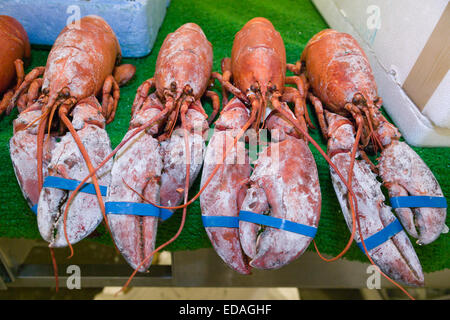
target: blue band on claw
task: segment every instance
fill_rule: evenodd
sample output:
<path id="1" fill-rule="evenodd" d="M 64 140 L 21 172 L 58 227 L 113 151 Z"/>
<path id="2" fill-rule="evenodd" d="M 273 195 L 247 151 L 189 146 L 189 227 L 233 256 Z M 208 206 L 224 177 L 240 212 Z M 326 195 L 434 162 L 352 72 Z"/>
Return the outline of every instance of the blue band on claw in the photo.
<path id="1" fill-rule="evenodd" d="M 159 217 L 164 221 L 172 216 L 173 212 L 167 209 L 159 208 L 150 204 L 142 203 L 120 202 L 106 202 L 105 205 L 106 213 L 115 214 L 122 214 L 146 216 L 154 216 Z M 54 176 L 47 176 L 44 181 L 43 187 L 50 188 L 55 188 L 72 191 L 78 187 L 81 182 L 76 180 L 67 179 Z M 96 195 L 96 193 L 94 185 L 90 183 L 85 183 L 79 192 Z M 100 185 L 100 192 L 102 196 L 107 196 L 107 187 Z M 37 214 L 38 203 L 36 204 L 30 209 L 36 214 Z"/>
<path id="2" fill-rule="evenodd" d="M 396 219 L 384 228 L 379 231 L 366 239 L 364 239 L 364 243 L 366 247 L 367 251 L 369 251 L 377 247 L 387 241 L 392 237 L 403 230 L 403 228 L 399 220 Z M 361 242 L 357 242 L 357 244 L 364 253 L 364 248 Z"/>
<path id="3" fill-rule="evenodd" d="M 393 208 L 419 208 L 423 207 L 438 208 L 447 208 L 447 203 L 445 197 L 420 196 L 401 196 L 397 197 L 393 197 L 389 199 Z"/>
<path id="4" fill-rule="evenodd" d="M 307 236 L 313 238 L 316 236 L 317 228 L 283 219 L 261 214 L 259 214 L 247 211 L 240 211 L 239 220 L 243 221 L 250 222 L 275 228 Z"/>
<path id="5" fill-rule="evenodd" d="M 222 227 L 235 228 L 239 228 L 239 221 L 238 217 L 228 216 L 202 216 L 202 219 L 204 227 Z"/>
<path id="6" fill-rule="evenodd" d="M 55 188 L 72 191 L 78 187 L 81 182 L 76 180 L 66 179 L 61 177 L 51 176 L 47 176 L 44 182 L 43 187 L 51 188 Z M 96 194 L 95 188 L 93 184 L 89 183 L 85 183 L 79 191 L 80 192 L 91 194 Z M 107 186 L 100 186 L 100 191 L 102 196 L 107 196 Z"/>
<path id="7" fill-rule="evenodd" d="M 76 180 L 66 179 L 61 177 L 51 176 L 47 176 L 44 181 L 43 187 L 50 188 L 55 188 L 64 190 L 73 191 L 78 187 L 81 182 Z M 96 195 L 96 193 L 94 185 L 89 183 L 85 183 L 83 187 L 79 191 L 79 192 Z M 100 185 L 100 192 L 102 196 L 107 196 L 107 187 Z M 36 204 L 30 209 L 37 215 L 38 204 Z"/>
<path id="8" fill-rule="evenodd" d="M 283 219 L 278 218 L 255 213 L 247 211 L 240 211 L 239 217 L 227 216 L 202 216 L 202 220 L 205 227 L 216 227 L 239 228 L 239 221 L 244 221 L 258 224 L 268 226 L 275 228 L 300 234 L 313 238 L 317 232 L 317 228 L 310 226 L 297 223 Z"/>
<path id="9" fill-rule="evenodd" d="M 128 215 L 149 216 L 160 217 L 163 221 L 166 220 L 172 216 L 173 212 L 167 209 L 157 207 L 151 204 L 145 203 L 123 202 L 106 202 L 105 204 L 106 214 L 121 214 Z"/>

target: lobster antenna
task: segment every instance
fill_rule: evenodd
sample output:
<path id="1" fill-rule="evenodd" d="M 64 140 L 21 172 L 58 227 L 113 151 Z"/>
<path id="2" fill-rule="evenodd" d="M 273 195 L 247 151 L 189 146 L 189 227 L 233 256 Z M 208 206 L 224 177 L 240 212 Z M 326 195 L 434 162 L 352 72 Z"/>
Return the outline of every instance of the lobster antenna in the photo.
<path id="1" fill-rule="evenodd" d="M 316 241 L 313 239 L 314 246 L 319 257 L 323 260 L 327 262 L 332 262 L 337 260 L 345 254 L 350 248 L 353 241 L 356 230 L 356 218 L 355 211 L 351 210 L 352 218 L 352 227 L 351 236 L 344 249 L 336 256 L 330 259 L 324 257 L 320 252 L 317 245 Z M 357 131 L 356 138 L 352 148 L 351 159 L 348 175 L 348 183 L 351 187 L 352 183 L 353 173 L 353 169 L 356 157 L 356 153 L 358 146 L 362 130 L 362 123 L 359 123 Z M 356 204 L 356 199 L 354 199 L 349 193 L 349 203 L 353 203 L 354 200 Z"/>
<path id="2" fill-rule="evenodd" d="M 100 208 L 104 219 L 106 219 L 106 213 L 104 203 L 102 198 L 100 189 L 98 181 L 94 171 L 94 168 L 91 161 L 89 156 L 78 134 L 64 112 L 66 110 L 61 108 L 59 111 L 61 119 L 66 126 L 70 132 L 76 143 L 84 159 L 90 173 L 93 173 L 92 179 L 96 193 L 97 198 L 99 202 Z M 69 240 L 67 232 L 67 217 L 69 204 L 67 204 L 64 213 L 64 217 L 63 224 L 64 234 L 70 250 L 70 254 L 68 258 L 72 257 L 74 253 L 73 248 Z M 76 101 L 69 101 L 67 111 Z M 107 219 L 106 224 L 109 233 L 111 233 Z"/>
<path id="3" fill-rule="evenodd" d="M 58 292 L 59 290 L 59 286 L 58 269 L 57 263 L 56 261 L 54 249 L 51 247 L 49 247 L 52 263 L 54 271 L 55 285 L 55 291 Z"/>
<path id="4" fill-rule="evenodd" d="M 25 130 L 29 128 L 38 121 L 41 120 L 41 119 L 46 117 L 50 111 L 51 110 L 48 110 L 46 111 L 39 116 L 37 117 L 28 124 L 25 126 L 23 130 Z"/>
<path id="5" fill-rule="evenodd" d="M 39 194 L 43 187 L 43 147 L 45 131 L 45 124 L 47 120 L 47 115 L 49 114 L 49 110 L 46 110 L 43 115 L 41 115 L 42 119 L 39 124 L 38 128 L 37 143 L 37 164 L 38 182 Z M 55 291 L 58 292 L 59 288 L 59 283 L 57 263 L 55 258 L 54 249 L 50 247 L 49 249 L 50 251 L 53 268 L 54 272 L 55 284 Z"/>
<path id="6" fill-rule="evenodd" d="M 50 115 L 49 115 L 47 127 L 48 127 L 47 132 L 47 137 L 45 142 L 43 143 L 45 144 L 47 143 L 50 137 L 51 127 L 54 115 L 55 112 L 58 107 L 63 104 L 63 101 L 56 101 L 51 107 L 46 109 L 50 110 Z"/>

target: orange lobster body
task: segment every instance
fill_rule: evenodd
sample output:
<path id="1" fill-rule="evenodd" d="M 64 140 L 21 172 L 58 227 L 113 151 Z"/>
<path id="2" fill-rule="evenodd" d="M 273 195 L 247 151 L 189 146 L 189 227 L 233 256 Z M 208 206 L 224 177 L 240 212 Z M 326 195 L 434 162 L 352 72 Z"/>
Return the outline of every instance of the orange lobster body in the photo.
<path id="1" fill-rule="evenodd" d="M 80 29 L 70 26 L 66 26 L 61 32 L 54 44 L 47 60 L 47 64 L 44 73 L 44 82 L 42 88 L 43 91 L 48 90 L 50 93 L 57 94 L 64 88 L 68 88 L 72 96 L 79 100 L 91 96 L 95 96 L 99 94 L 107 76 L 112 74 L 115 67 L 120 61 L 121 57 L 121 51 L 117 38 L 109 25 L 102 20 L 92 16 L 87 16 L 80 21 Z"/>
<path id="2" fill-rule="evenodd" d="M 92 179 L 98 196 L 79 193 L 70 207 L 66 204 L 68 192 L 55 188 L 43 187 L 45 177 L 52 176 L 66 179 L 77 180 L 83 178 L 111 152 L 110 142 L 104 126 L 113 120 L 120 95 L 119 84 L 124 84 L 133 77 L 135 70 L 134 66 L 128 65 L 116 66 L 121 58 L 121 50 L 117 39 L 111 28 L 102 18 L 95 16 L 86 16 L 79 21 L 79 28 L 70 26 L 64 28 L 56 40 L 48 56 L 46 67 L 37 67 L 27 75 L 10 100 L 9 111 L 14 107 L 18 107 L 20 114 L 14 122 L 14 134 L 10 141 L 10 152 L 16 175 L 25 197 L 31 206 L 37 205 L 38 227 L 43 238 L 49 242 L 51 247 L 62 247 L 79 241 L 91 233 L 102 220 L 103 204 L 100 193 L 99 183 L 108 186 L 110 179 L 111 162 L 102 170 L 98 179 L 95 175 Z M 101 94 L 102 106 L 96 98 Z M 62 214 L 67 207 L 68 215 Z"/>
<path id="3" fill-rule="evenodd" d="M 4 92 L 11 84 L 16 74 L 16 71 L 14 67 L 14 61 L 17 59 L 30 59 L 30 46 L 26 32 L 22 25 L 14 18 L 7 16 L 0 16 L 0 84 L 0 94 Z"/>
<path id="4" fill-rule="evenodd" d="M 199 100 L 203 95 L 214 94 L 207 90 L 211 74 L 213 55 L 212 46 L 199 26 L 189 22 L 167 36 L 158 54 L 154 78 L 146 80 L 138 89 L 132 110 L 132 116 L 129 130 L 122 141 L 124 148 L 119 150 L 114 160 L 108 201 L 142 203 L 144 198 L 154 204 L 173 207 L 180 203 L 200 171 L 203 160 L 203 151 L 205 147 L 204 134 L 208 127 L 207 116 Z M 113 237 L 117 247 L 131 267 L 137 271 L 144 272 L 150 267 L 153 250 L 154 252 L 159 218 L 152 216 L 124 215 L 109 214 L 108 219 Z M 153 93 L 149 94 L 152 87 L 156 89 Z M 177 121 L 181 117 L 181 124 Z"/>
<path id="5" fill-rule="evenodd" d="M 23 62 L 28 62 L 31 53 L 27 33 L 21 24 L 15 19 L 8 16 L 0 15 L 0 95 L 5 93 L 0 103 L 0 115 L 5 111 L 13 94 L 15 88 L 19 86 L 23 80 L 24 77 Z M 12 83 L 15 77 L 17 78 L 16 87 L 12 87 Z"/>
<path id="6" fill-rule="evenodd" d="M 285 87 L 286 56 L 283 40 L 270 21 L 263 18 L 256 18 L 249 21 L 236 35 L 233 45 L 231 59 L 223 59 L 222 64 L 223 76 L 213 73 L 214 77 L 219 80 L 225 90 L 224 99 L 226 105 L 216 123 L 215 130 L 206 152 L 201 185 L 209 184 L 201 195 L 200 200 L 204 221 L 240 216 L 243 211 L 258 215 L 269 214 L 272 219 L 282 219 L 312 227 L 317 227 L 320 214 L 320 188 L 314 159 L 306 143 L 296 130 L 301 126 L 306 130 L 302 93 L 295 88 Z M 249 274 L 252 267 L 263 269 L 277 269 L 291 262 L 302 254 L 313 238 L 301 234 L 270 227 L 261 230 L 261 224 L 239 220 L 239 229 L 228 227 L 217 227 L 205 225 L 207 233 L 218 255 L 234 270 L 243 274 Z M 261 123 L 266 123 L 266 128 L 272 133 L 272 141 L 259 155 L 252 170 L 244 143 L 239 140 L 243 134 L 254 137 L 258 136 Z M 289 108 L 287 102 L 295 103 L 295 116 Z M 236 96 L 228 104 L 227 91 L 232 93 Z M 308 188 L 303 188 L 302 182 L 308 183 Z M 266 108 L 270 109 L 270 114 L 266 116 Z M 220 158 L 224 158 L 224 163 L 220 163 Z M 230 145 L 234 146 L 223 153 Z"/>
<path id="7" fill-rule="evenodd" d="M 239 88 L 242 92 L 246 92 L 252 88 L 255 84 L 259 84 L 262 96 L 266 94 L 268 85 L 274 85 L 279 89 L 284 88 L 286 68 L 286 54 L 284 44 L 280 35 L 269 21 L 263 18 L 255 18 L 245 25 L 236 35 L 233 45 L 231 57 L 231 69 L 235 86 Z"/>
<path id="8" fill-rule="evenodd" d="M 192 95 L 196 100 L 202 97 L 208 86 L 211 73 L 213 54 L 211 45 L 207 40 L 201 29 L 197 24 L 189 23 L 184 25 L 175 32 L 168 35 L 164 41 L 157 58 L 155 73 L 155 85 L 157 93 L 160 98 L 164 97 L 164 90 L 170 90 L 174 85 L 176 88 L 176 96 L 181 96 L 183 89 L 188 84 L 192 89 Z"/>
<path id="9" fill-rule="evenodd" d="M 353 178 L 352 187 L 356 194 L 358 209 L 354 217 L 350 213 L 348 191 L 337 177 L 335 171 L 331 170 L 333 184 L 348 226 L 356 223 L 361 226 L 356 233 L 355 240 L 361 243 L 361 238 L 366 239 L 382 230 L 395 220 L 390 207 L 384 203 L 385 198 L 381 190 L 381 185 L 376 179 L 378 174 L 388 189 L 390 197 L 400 197 L 420 196 L 443 197 L 442 190 L 431 172 L 419 156 L 405 143 L 399 141 L 400 134 L 395 126 L 388 122 L 381 112 L 382 99 L 378 96 L 376 83 L 367 57 L 357 42 L 351 35 L 328 29 L 318 33 L 309 41 L 296 65 L 288 65 L 289 69 L 304 79 L 309 90 L 308 97 L 315 109 L 323 136 L 328 140 L 328 153 L 334 164 L 344 172 L 344 176 L 350 176 L 350 167 L 354 167 L 351 173 Z M 410 285 L 423 285 L 423 273 L 414 249 L 404 231 L 400 231 L 384 242 L 366 252 L 372 263 L 376 263 L 383 271 L 395 279 Z M 419 208 L 395 208 L 398 217 L 407 232 L 418 239 L 417 243 L 426 244 L 435 240 L 442 232 L 446 232 L 445 222 L 446 208 L 429 208 L 425 205 Z M 381 149 L 378 165 L 373 165 L 365 153 L 365 148 L 374 153 Z M 354 127 L 357 127 L 356 138 Z"/>
<path id="10" fill-rule="evenodd" d="M 348 115 L 348 112 L 344 108 L 345 104 L 353 102 L 356 94 L 361 94 L 369 104 L 377 100 L 377 88 L 370 64 L 364 52 L 354 38 L 347 34 L 341 33 L 334 30 L 327 29 L 322 31 L 317 34 L 309 41 L 302 54 L 301 59 L 305 64 L 306 68 L 306 75 L 314 93 L 332 112 L 339 114 Z"/>

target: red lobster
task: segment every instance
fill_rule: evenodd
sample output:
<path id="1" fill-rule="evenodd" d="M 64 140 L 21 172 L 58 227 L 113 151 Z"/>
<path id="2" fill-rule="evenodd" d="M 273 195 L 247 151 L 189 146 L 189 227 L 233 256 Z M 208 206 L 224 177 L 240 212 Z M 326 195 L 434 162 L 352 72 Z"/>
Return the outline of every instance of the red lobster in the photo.
<path id="1" fill-rule="evenodd" d="M 399 141 L 400 135 L 397 128 L 388 122 L 380 112 L 382 100 L 377 94 L 377 89 L 367 57 L 354 39 L 350 35 L 331 30 L 324 30 L 311 39 L 301 57 L 312 91 L 308 96 L 314 104 L 320 121 L 323 134 L 327 138 L 327 129 L 322 113 L 322 103 L 332 112 L 346 116 L 352 116 L 363 124 L 362 147 L 369 146 L 374 150 L 381 149 L 381 155 L 378 166 L 380 175 L 389 191 L 390 197 L 411 195 L 416 196 L 425 195 L 430 196 L 443 197 L 442 190 L 432 173 L 420 157 L 405 143 Z M 446 208 L 400 208 L 395 210 L 403 225 L 410 235 L 418 239 L 418 244 L 428 244 L 435 240 L 442 232 L 447 230 L 445 225 L 446 213 Z"/>
<path id="2" fill-rule="evenodd" d="M 97 196 L 85 193 L 77 195 L 69 210 L 70 214 L 67 224 L 63 223 L 62 214 L 67 205 L 66 201 L 71 192 L 43 186 L 46 175 L 78 180 L 84 177 L 111 152 L 110 142 L 104 126 L 113 120 L 120 94 L 119 86 L 131 79 L 135 72 L 134 66 L 128 65 L 117 66 L 121 58 L 121 50 L 117 39 L 112 29 L 102 18 L 95 16 L 86 16 L 79 21 L 79 28 L 71 26 L 64 28 L 56 40 L 49 54 L 46 67 L 37 67 L 30 72 L 11 98 L 9 109 L 19 105 L 20 114 L 14 122 L 14 135 L 10 141 L 10 152 L 17 179 L 24 195 L 31 207 L 37 203 L 38 225 L 42 237 L 50 243 L 49 247 L 60 247 L 79 241 L 91 233 L 102 220 L 102 201 L 99 184 L 109 185 L 112 162 L 92 178 Z M 102 106 L 97 101 L 97 95 L 102 95 Z"/>
<path id="3" fill-rule="evenodd" d="M 299 74 L 311 89 L 307 96 L 315 108 L 323 135 L 328 141 L 328 153 L 336 165 L 354 176 L 353 186 L 360 209 L 355 213 L 359 229 L 355 240 L 366 239 L 389 225 L 395 219 L 388 206 L 384 204 L 384 197 L 376 179 L 377 169 L 366 156 L 364 149 L 375 151 L 382 149 L 378 167 L 380 175 L 391 196 L 423 195 L 439 197 L 444 196 L 438 183 L 426 165 L 414 151 L 405 143 L 399 141 L 400 135 L 396 127 L 389 123 L 381 113 L 382 100 L 377 94 L 377 89 L 370 65 L 365 54 L 354 38 L 349 35 L 328 29 L 318 33 L 309 41 L 298 64 L 288 66 L 293 72 Z M 368 251 L 369 259 L 373 259 L 382 270 L 405 283 L 413 285 L 423 285 L 423 276 L 419 261 L 409 240 L 402 230 L 380 246 Z M 446 209 L 442 208 L 401 208 L 395 210 L 407 232 L 418 239 L 419 245 L 433 242 L 445 228 Z M 334 186 L 348 224 L 355 223 L 348 213 L 347 190 L 336 178 L 333 170 L 331 170 Z M 344 117 L 350 117 L 358 128 L 356 140 L 351 122 Z M 360 144 L 358 152 L 351 155 L 350 148 Z M 357 153 L 364 158 L 355 162 Z M 354 162 L 354 169 L 350 169 Z"/>
<path id="4" fill-rule="evenodd" d="M 242 30 L 237 33 L 233 44 L 231 60 L 227 58 L 222 61 L 223 76 L 217 73 L 212 73 L 224 89 L 223 99 L 226 104 L 215 124 L 215 129 L 206 151 L 201 183 L 204 189 L 200 197 L 200 201 L 203 217 L 238 217 L 241 211 L 250 211 L 255 214 L 266 215 L 314 227 L 318 226 L 320 213 L 321 199 L 317 170 L 313 156 L 307 145 L 307 125 L 305 119 L 305 106 L 302 85 L 298 77 L 285 78 L 286 66 L 286 56 L 283 40 L 270 21 L 264 18 L 255 18 L 246 23 Z M 259 224 L 241 220 L 238 227 L 206 226 L 207 233 L 218 255 L 232 268 L 241 274 L 249 274 L 252 267 L 267 269 L 280 268 L 300 256 L 311 242 L 311 237 L 271 227 L 261 228 Z M 262 121 L 266 118 L 266 108 L 271 109 L 264 126 L 271 132 L 272 142 L 259 155 L 253 173 L 243 141 L 238 141 L 244 133 L 248 136 L 252 134 L 249 129 L 251 125 L 258 131 Z M 290 110 L 287 102 L 295 103 L 295 116 Z M 235 97 L 228 104 L 227 93 L 232 92 Z M 285 87 L 285 83 L 297 84 L 299 88 Z M 229 82 L 232 78 L 234 85 Z"/>
<path id="5" fill-rule="evenodd" d="M 148 202 L 173 207 L 180 203 L 200 171 L 203 161 L 203 151 L 205 147 L 205 133 L 208 128 L 207 116 L 199 99 L 205 95 L 213 99 L 213 119 L 220 106 L 218 95 L 212 91 L 207 91 L 211 75 L 213 55 L 212 46 L 199 26 L 193 23 L 187 23 L 166 37 L 158 54 L 154 78 L 145 81 L 138 89 L 132 109 L 132 117 L 129 130 L 122 142 L 123 146 L 115 156 L 108 199 L 111 202 Z M 127 261 L 136 271 L 144 272 L 149 268 L 156 238 L 158 217 L 133 215 L 108 214 L 108 220 L 116 245 Z M 149 95 L 149 90 L 154 87 L 156 91 Z M 181 117 L 181 123 L 176 122 Z"/>
<path id="6" fill-rule="evenodd" d="M 31 50 L 26 31 L 20 23 L 15 19 L 8 16 L 0 15 L 0 95 L 6 91 L 0 103 L 0 116 L 4 113 L 15 90 L 19 87 L 23 80 L 24 76 L 24 71 L 23 66 L 24 62 L 30 58 Z M 15 77 L 17 79 L 14 88 L 9 89 Z"/>

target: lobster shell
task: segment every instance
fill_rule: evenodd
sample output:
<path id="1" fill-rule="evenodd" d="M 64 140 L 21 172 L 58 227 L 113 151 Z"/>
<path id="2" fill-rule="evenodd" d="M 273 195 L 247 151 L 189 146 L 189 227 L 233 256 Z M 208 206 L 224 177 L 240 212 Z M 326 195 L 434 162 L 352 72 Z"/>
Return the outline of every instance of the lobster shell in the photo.
<path id="1" fill-rule="evenodd" d="M 176 84 L 177 94 L 180 95 L 185 85 L 189 85 L 192 89 L 192 94 L 195 99 L 200 99 L 205 92 L 209 83 L 212 67 L 212 63 L 213 51 L 212 46 L 199 26 L 193 23 L 187 23 L 168 35 L 162 45 L 156 63 L 155 76 L 156 88 L 159 98 L 164 96 L 163 90 L 171 88 L 172 84 Z"/>
<path id="2" fill-rule="evenodd" d="M 62 30 L 55 42 L 49 55 L 44 75 L 43 90 L 48 88 L 50 93 L 58 93 L 61 89 L 65 87 L 69 88 L 71 95 L 79 100 L 90 96 L 99 94 L 103 86 L 106 77 L 112 74 L 115 67 L 121 58 L 121 51 L 118 40 L 110 26 L 102 19 L 96 16 L 85 16 L 80 21 L 80 29 L 67 26 Z"/>
<path id="3" fill-rule="evenodd" d="M 314 95 L 320 99 L 327 107 L 332 112 L 342 115 L 349 115 L 344 108 L 344 104 L 352 102 L 355 94 L 360 93 L 365 97 L 367 101 L 375 101 L 377 97 L 377 88 L 370 64 L 365 53 L 354 38 L 348 34 L 338 32 L 330 29 L 326 29 L 315 35 L 308 43 L 302 54 L 301 59 L 306 65 L 306 73 Z"/>
<path id="4" fill-rule="evenodd" d="M 8 89 L 16 74 L 14 63 L 15 59 L 29 59 L 31 54 L 31 50 L 27 34 L 22 25 L 15 19 L 11 17 L 3 15 L 0 15 L 0 88 L 0 93 L 2 93 L 7 89 Z"/>
<path id="5" fill-rule="evenodd" d="M 263 96 L 267 89 L 263 87 L 269 83 L 275 84 L 278 89 L 284 88 L 286 68 L 286 54 L 283 40 L 270 21 L 264 18 L 255 18 L 246 23 L 242 29 L 236 34 L 232 50 L 231 58 L 234 83 L 242 92 L 246 92 L 253 84 L 258 83 L 262 86 L 261 89 Z"/>

